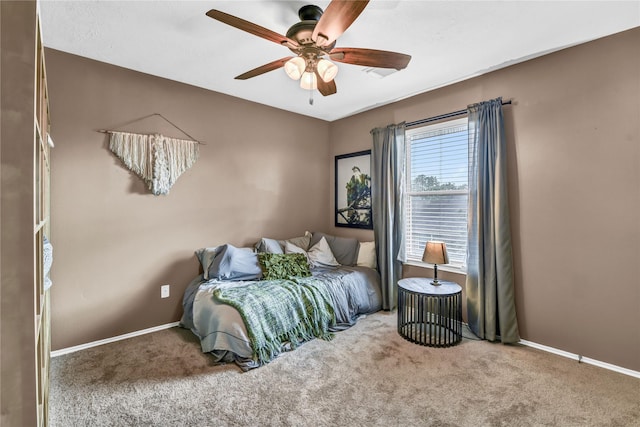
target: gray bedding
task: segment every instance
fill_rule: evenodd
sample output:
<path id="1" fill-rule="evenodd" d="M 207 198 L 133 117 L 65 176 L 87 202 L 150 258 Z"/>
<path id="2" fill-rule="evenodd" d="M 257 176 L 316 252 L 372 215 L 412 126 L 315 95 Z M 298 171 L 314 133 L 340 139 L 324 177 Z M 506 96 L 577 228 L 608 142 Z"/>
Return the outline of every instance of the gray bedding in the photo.
<path id="1" fill-rule="evenodd" d="M 181 320 L 181 326 L 190 329 L 200 340 L 203 352 L 211 353 L 218 362 L 236 362 L 244 371 L 259 366 L 252 358 L 252 349 L 246 327 L 239 312 L 233 307 L 216 301 L 212 294 L 215 290 L 221 288 L 245 286 L 255 281 L 233 281 L 205 280 L 201 274 L 189 284 L 185 292 L 183 300 L 184 313 Z M 346 329 L 354 324 L 360 316 L 377 311 L 381 309 L 381 300 L 380 277 L 377 271 L 366 267 L 325 267 L 312 269 L 313 276 L 321 280 L 327 288 L 336 317 L 336 323 L 330 330 L 337 331 Z M 289 343 L 283 343 L 283 352 L 290 349 Z"/>

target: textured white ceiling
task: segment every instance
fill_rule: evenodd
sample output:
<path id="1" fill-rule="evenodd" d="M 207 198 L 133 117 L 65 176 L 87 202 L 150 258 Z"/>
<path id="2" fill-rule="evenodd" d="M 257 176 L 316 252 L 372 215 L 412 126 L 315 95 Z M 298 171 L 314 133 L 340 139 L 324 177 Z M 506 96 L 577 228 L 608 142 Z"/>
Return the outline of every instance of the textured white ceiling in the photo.
<path id="1" fill-rule="evenodd" d="M 412 55 L 412 60 L 406 69 L 381 78 L 365 72 L 364 67 L 338 63 L 337 94 L 325 97 L 314 91 L 314 105 L 308 103 L 309 94 L 279 69 L 245 81 L 234 80 L 234 76 L 290 54 L 288 49 L 209 18 L 204 14 L 210 9 L 217 9 L 255 23 L 281 34 L 298 21 L 297 10 L 305 4 L 315 4 L 324 9 L 330 1 L 84 1 L 40 0 L 44 44 L 48 47 L 302 114 L 331 121 L 560 49 L 635 27 L 640 26 L 640 1 L 429 1 L 373 0 L 349 29 L 339 38 L 336 46 L 390 50 Z"/>

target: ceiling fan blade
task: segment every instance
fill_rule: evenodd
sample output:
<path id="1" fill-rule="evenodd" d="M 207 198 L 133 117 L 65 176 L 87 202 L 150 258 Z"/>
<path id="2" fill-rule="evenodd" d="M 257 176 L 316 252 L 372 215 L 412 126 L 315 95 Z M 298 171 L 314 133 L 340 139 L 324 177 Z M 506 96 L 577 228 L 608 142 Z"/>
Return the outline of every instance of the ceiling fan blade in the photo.
<path id="1" fill-rule="evenodd" d="M 410 55 L 387 51 L 369 49 L 355 48 L 334 48 L 329 54 L 330 58 L 335 61 L 357 65 L 381 68 L 394 68 L 398 70 L 405 69 L 411 59 Z"/>
<path id="2" fill-rule="evenodd" d="M 325 82 L 320 76 L 316 69 L 315 74 L 316 74 L 317 86 L 318 91 L 324 96 L 328 96 L 336 93 L 337 91 L 335 80 L 331 80 L 330 82 Z"/>
<path id="3" fill-rule="evenodd" d="M 283 45 L 288 45 L 292 47 L 299 47 L 298 43 L 293 40 L 273 31 L 253 23 L 217 10 L 211 9 L 205 14 L 209 17 L 239 29 L 273 42 Z"/>
<path id="4" fill-rule="evenodd" d="M 334 42 L 356 19 L 361 13 L 367 5 L 369 0 L 333 0 L 327 7 L 315 27 L 311 38 L 315 41 L 318 46 L 327 46 Z"/>
<path id="5" fill-rule="evenodd" d="M 245 80 L 265 73 L 279 68 L 283 67 L 284 65 L 291 57 L 286 57 L 274 61 L 251 70 L 235 77 L 235 79 L 241 80 Z"/>

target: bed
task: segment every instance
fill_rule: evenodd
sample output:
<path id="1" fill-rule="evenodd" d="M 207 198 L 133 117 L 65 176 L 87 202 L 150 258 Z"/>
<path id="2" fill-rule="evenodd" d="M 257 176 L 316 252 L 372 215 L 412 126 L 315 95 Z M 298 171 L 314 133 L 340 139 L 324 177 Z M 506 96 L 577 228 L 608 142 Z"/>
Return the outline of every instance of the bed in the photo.
<path id="1" fill-rule="evenodd" d="M 330 340 L 336 332 L 349 328 L 363 316 L 381 309 L 380 277 L 375 264 L 375 244 L 308 231 L 304 236 L 281 240 L 263 238 L 252 248 L 236 248 L 229 244 L 196 250 L 202 273 L 192 280 L 187 287 L 183 299 L 183 314 L 180 325 L 191 330 L 200 340 L 202 351 L 211 354 L 217 363 L 235 362 L 242 370 L 247 371 L 270 362 L 282 352 L 292 350 L 310 339 L 319 338 Z"/>

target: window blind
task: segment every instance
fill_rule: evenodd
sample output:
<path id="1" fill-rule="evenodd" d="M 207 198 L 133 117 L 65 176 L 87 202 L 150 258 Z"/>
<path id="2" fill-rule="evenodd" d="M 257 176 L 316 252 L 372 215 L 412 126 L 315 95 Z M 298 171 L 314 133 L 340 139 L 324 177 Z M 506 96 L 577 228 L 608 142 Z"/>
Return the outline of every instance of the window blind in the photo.
<path id="1" fill-rule="evenodd" d="M 407 260 L 421 262 L 425 243 L 430 240 L 445 241 L 451 265 L 457 267 L 464 268 L 467 245 L 468 157 L 468 142 L 467 119 L 464 118 L 443 123 L 407 130 L 407 185 L 405 219 L 405 251 Z"/>

